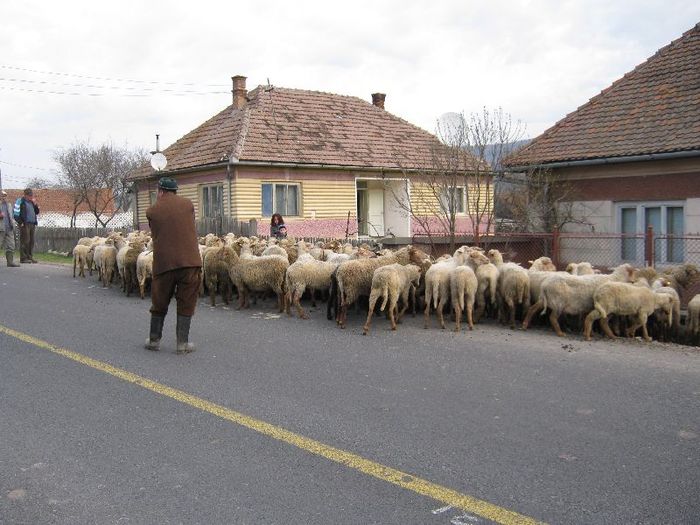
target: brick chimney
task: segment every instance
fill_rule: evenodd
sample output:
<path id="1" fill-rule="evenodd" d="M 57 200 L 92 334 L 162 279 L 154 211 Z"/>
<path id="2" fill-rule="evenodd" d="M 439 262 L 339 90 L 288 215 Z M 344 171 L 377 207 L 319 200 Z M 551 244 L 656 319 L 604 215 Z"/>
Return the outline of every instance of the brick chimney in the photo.
<path id="1" fill-rule="evenodd" d="M 232 77 L 232 83 L 233 105 L 235 109 L 240 109 L 247 103 L 246 76 L 237 75 Z"/>
<path id="2" fill-rule="evenodd" d="M 372 96 L 372 104 L 377 107 L 381 109 L 385 109 L 384 106 L 386 95 L 387 94 L 381 93 L 374 93 L 370 96 Z"/>

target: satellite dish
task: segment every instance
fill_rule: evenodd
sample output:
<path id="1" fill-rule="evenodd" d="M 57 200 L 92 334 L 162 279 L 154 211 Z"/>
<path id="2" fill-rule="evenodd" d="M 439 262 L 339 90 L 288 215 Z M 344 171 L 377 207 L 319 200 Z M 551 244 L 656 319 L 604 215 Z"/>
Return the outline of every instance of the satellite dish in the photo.
<path id="1" fill-rule="evenodd" d="M 160 152 L 155 152 L 152 156 L 150 161 L 151 165 L 156 171 L 160 171 L 164 169 L 167 164 L 167 160 L 165 156 Z"/>

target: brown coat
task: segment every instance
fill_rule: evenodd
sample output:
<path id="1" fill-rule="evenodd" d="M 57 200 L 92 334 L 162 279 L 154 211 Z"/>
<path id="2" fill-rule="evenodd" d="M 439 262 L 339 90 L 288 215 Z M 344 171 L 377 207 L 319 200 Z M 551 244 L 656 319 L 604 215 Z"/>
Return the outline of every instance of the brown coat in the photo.
<path id="1" fill-rule="evenodd" d="M 153 242 L 153 274 L 158 275 L 174 269 L 193 267 L 201 267 L 202 263 L 198 248 L 198 242 L 195 229 L 194 206 L 190 200 L 169 192 L 167 192 L 159 196 L 155 204 L 147 209 L 146 214 L 149 221 Z"/>

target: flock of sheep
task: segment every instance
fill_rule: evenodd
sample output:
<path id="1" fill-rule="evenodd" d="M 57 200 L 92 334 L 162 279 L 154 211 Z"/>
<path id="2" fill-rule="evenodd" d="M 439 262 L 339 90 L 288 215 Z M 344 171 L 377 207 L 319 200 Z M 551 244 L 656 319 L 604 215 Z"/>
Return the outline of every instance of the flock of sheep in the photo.
<path id="1" fill-rule="evenodd" d="M 530 269 L 504 260 L 500 251 L 465 246 L 435 260 L 419 249 L 409 246 L 396 250 L 372 250 L 366 244 L 359 247 L 334 241 L 312 245 L 302 241 L 237 237 L 231 233 L 221 238 L 211 234 L 201 238 L 199 247 L 203 267 L 201 293 L 209 295 L 211 305 L 215 307 L 217 294 L 229 305 L 236 290 L 240 308 L 247 308 L 258 296 L 275 293 L 279 311 L 291 314 L 294 308 L 300 318 L 309 318 L 301 302 L 306 293 L 314 307 L 319 295 L 327 300 L 327 316 L 344 329 L 350 305 L 357 309 L 361 297 L 368 297 L 366 321 L 362 330 L 368 334 L 376 307 L 385 312 L 394 331 L 408 308 L 424 310 L 424 328 L 430 327 L 430 310 L 434 310 L 441 327 L 445 328 L 444 309 L 449 305 L 456 331 L 460 331 L 463 316 L 470 330 L 487 314 L 515 328 L 517 316 L 521 316 L 523 330 L 547 311 L 550 324 L 557 334 L 563 336 L 561 321 L 569 328 L 582 329 L 586 339 L 590 339 L 594 323 L 597 319 L 604 334 L 612 338 L 622 334 L 632 338 L 641 328 L 643 337 L 679 341 L 681 337 L 680 290 L 700 279 L 700 274 L 693 264 L 680 265 L 659 273 L 653 268 L 638 269 L 624 263 L 609 274 L 600 274 L 588 263 L 570 264 L 566 271 L 557 271 L 550 258 L 542 257 L 530 262 Z M 73 251 L 73 276 L 85 276 L 85 268 L 92 274 L 94 267 L 104 288 L 117 278 L 127 296 L 138 286 L 142 300 L 152 275 L 153 251 L 149 233 L 133 232 L 125 236 L 116 232 L 107 237 L 81 238 Z M 699 294 L 689 302 L 685 337 L 695 341 L 700 333 L 700 298 Z"/>

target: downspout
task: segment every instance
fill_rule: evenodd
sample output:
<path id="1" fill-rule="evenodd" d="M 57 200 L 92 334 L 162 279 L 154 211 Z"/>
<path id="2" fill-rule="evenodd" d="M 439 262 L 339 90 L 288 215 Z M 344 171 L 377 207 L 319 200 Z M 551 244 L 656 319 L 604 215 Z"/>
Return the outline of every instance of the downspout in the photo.
<path id="1" fill-rule="evenodd" d="M 231 163 L 229 162 L 226 167 L 228 187 L 228 212 L 229 220 L 232 220 L 232 198 L 231 194 L 232 186 L 231 181 L 232 177 L 231 170 Z"/>
<path id="2" fill-rule="evenodd" d="M 232 183 L 233 179 L 237 176 L 237 167 L 239 160 L 235 155 L 231 155 L 228 160 L 227 167 L 228 190 L 229 190 L 228 196 L 229 206 L 229 216 L 233 221 L 232 195 Z M 231 166 L 233 166 L 233 171 L 232 173 Z"/>
<path id="3" fill-rule="evenodd" d="M 134 204 L 134 212 L 135 216 L 134 221 L 135 228 L 137 231 L 140 230 L 139 216 L 138 203 L 138 184 L 134 182 L 133 186 Z"/>

